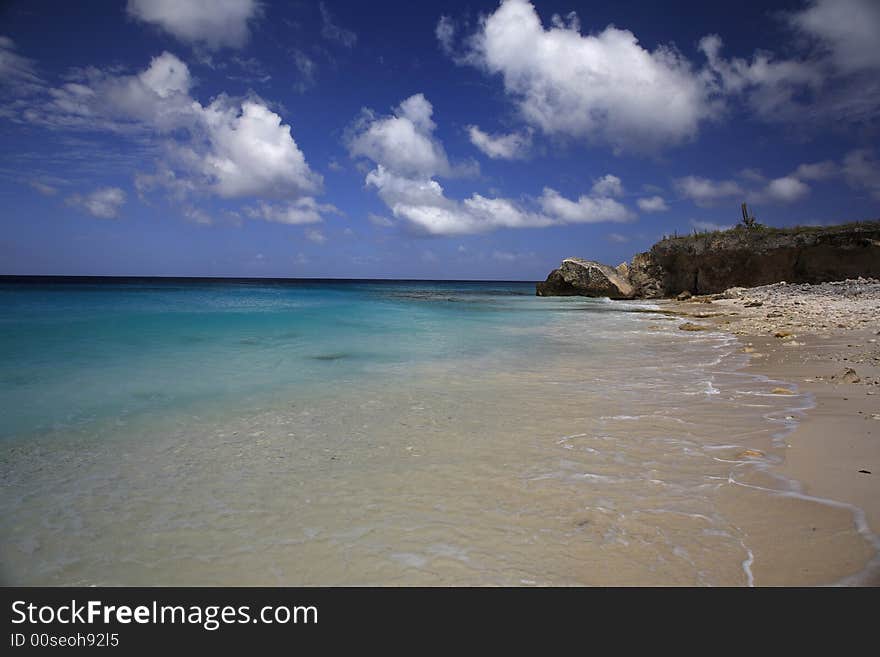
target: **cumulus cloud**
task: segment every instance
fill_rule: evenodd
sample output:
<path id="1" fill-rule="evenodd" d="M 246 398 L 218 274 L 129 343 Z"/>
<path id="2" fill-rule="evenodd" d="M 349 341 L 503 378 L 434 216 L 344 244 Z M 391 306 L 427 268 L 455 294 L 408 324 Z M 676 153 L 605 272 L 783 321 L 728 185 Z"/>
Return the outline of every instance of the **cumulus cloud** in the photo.
<path id="1" fill-rule="evenodd" d="M 674 180 L 677 191 L 684 197 L 703 207 L 709 207 L 724 201 L 730 201 L 737 197 L 752 202 L 793 203 L 801 200 L 810 194 L 812 188 L 804 181 L 823 181 L 838 175 L 842 169 L 831 160 L 814 163 L 803 163 L 788 175 L 768 180 L 762 173 L 751 169 L 740 172 L 740 176 L 749 182 L 750 186 L 744 186 L 733 180 L 713 180 L 696 176 L 688 176 Z"/>
<path id="2" fill-rule="evenodd" d="M 801 164 L 793 174 L 799 179 L 820 181 L 835 177 L 839 172 L 839 167 L 833 161 L 827 160 L 822 162 Z"/>
<path id="3" fill-rule="evenodd" d="M 785 57 L 761 48 L 746 57 L 724 55 L 722 37 L 708 33 L 699 41 L 700 61 L 691 62 L 673 46 L 661 45 L 650 51 L 631 31 L 610 25 L 599 31 L 595 25 L 583 34 L 577 15 L 555 16 L 545 26 L 529 0 L 503 0 L 498 8 L 481 20 L 475 33 L 460 39 L 453 19 L 444 15 L 437 24 L 434 32 L 442 51 L 458 64 L 474 66 L 488 73 L 500 75 L 505 89 L 527 123 L 550 135 L 578 138 L 611 145 L 616 151 L 653 151 L 694 138 L 703 122 L 723 118 L 735 105 L 767 122 L 785 123 L 799 131 L 816 124 L 853 125 L 876 123 L 880 104 L 880 48 L 876 47 L 880 32 L 880 4 L 875 0 L 807 0 L 800 10 L 774 14 L 789 38 L 782 41 Z"/>
<path id="4" fill-rule="evenodd" d="M 260 219 L 271 222 L 295 225 L 317 223 L 323 221 L 323 215 L 330 214 L 340 214 L 339 210 L 331 204 L 322 204 L 310 197 L 305 197 L 288 203 L 276 204 L 261 201 L 255 206 L 245 208 L 245 214 L 252 219 Z"/>
<path id="5" fill-rule="evenodd" d="M 155 172 L 137 174 L 135 185 L 140 196 L 160 187 L 180 203 L 201 195 L 212 195 L 226 199 L 253 197 L 296 202 L 289 216 L 320 211 L 321 206 L 312 197 L 322 191 L 323 177 L 311 169 L 292 135 L 291 127 L 264 101 L 255 96 L 237 99 L 221 94 L 204 105 L 192 96 L 193 80 L 187 65 L 173 54 L 165 52 L 151 60 L 148 67 L 135 75 L 119 75 L 92 68 L 79 74 L 75 81 L 47 90 L 44 102 L 32 102 L 21 114 L 19 120 L 58 129 L 114 132 L 152 143 L 160 155 Z"/>
<path id="6" fill-rule="evenodd" d="M 700 207 L 710 207 L 726 201 L 730 202 L 741 199 L 751 202 L 791 203 L 804 199 L 810 192 L 810 187 L 796 176 L 796 172 L 789 175 L 773 179 L 757 187 L 746 188 L 733 180 L 713 180 L 696 176 L 688 176 L 674 180 L 676 188 L 683 197 L 692 201 Z"/>
<path id="7" fill-rule="evenodd" d="M 433 135 L 436 126 L 432 119 L 433 105 L 420 93 L 407 98 L 396 108 L 392 116 L 379 117 L 369 110 L 364 110 L 360 119 L 356 122 L 353 135 L 348 144 L 351 156 L 361 156 L 380 163 L 402 175 L 417 176 L 449 175 L 452 169 L 443 146 Z"/>
<path id="8" fill-rule="evenodd" d="M 459 235 L 481 233 L 501 228 L 538 228 L 576 223 L 615 222 L 632 220 L 632 214 L 615 199 L 586 196 L 581 196 L 575 201 L 567 199 L 554 190 L 547 188 L 539 199 L 529 202 L 503 198 L 490 198 L 475 193 L 461 202 L 446 196 L 443 187 L 435 180 L 428 178 L 409 178 L 397 175 L 380 164 L 366 178 L 367 186 L 374 188 L 396 217 L 404 220 L 418 233 L 429 235 Z"/>
<path id="9" fill-rule="evenodd" d="M 687 176 L 675 180 L 674 183 L 676 188 L 682 196 L 691 200 L 699 206 L 710 206 L 723 199 L 742 196 L 746 193 L 739 184 L 732 180 L 716 181 L 707 178 L 696 176 Z"/>
<path id="10" fill-rule="evenodd" d="M 500 228 L 534 228 L 575 223 L 629 220 L 630 214 L 626 207 L 608 196 L 621 186 L 620 180 L 611 175 L 601 179 L 600 189 L 573 201 L 566 199 L 552 189 L 545 189 L 541 199 L 514 199 L 484 196 L 475 192 L 463 200 L 450 199 L 435 177 L 454 174 L 441 143 L 433 135 L 435 128 L 432 104 L 421 94 L 416 94 L 402 102 L 390 117 L 377 117 L 373 112 L 365 111 L 349 137 L 349 149 L 352 156 L 369 158 L 376 166 L 366 174 L 365 185 L 375 190 L 396 219 L 402 219 L 413 231 L 426 235 L 461 235 L 485 232 Z"/>
<path id="11" fill-rule="evenodd" d="M 844 72 L 876 71 L 880 69 L 880 50 L 877 46 L 880 33 L 880 4 L 874 0 L 810 0 L 802 11 L 792 13 L 789 18 L 791 25 L 801 33 L 815 39 L 819 47 L 828 54 L 837 69 Z"/>
<path id="12" fill-rule="evenodd" d="M 531 147 L 532 135 L 531 131 L 514 132 L 507 134 L 488 134 L 475 125 L 471 125 L 467 128 L 471 143 L 489 157 L 493 159 L 506 159 L 511 160 L 526 158 Z"/>
<path id="13" fill-rule="evenodd" d="M 609 196 L 618 197 L 623 196 L 624 192 L 622 182 L 620 178 L 611 174 L 608 174 L 594 181 L 592 192 L 595 196 L 600 196 L 604 197 Z"/>
<path id="14" fill-rule="evenodd" d="M 526 0 L 505 0 L 494 12 L 482 20 L 479 30 L 469 41 L 470 51 L 460 61 L 475 65 L 492 74 L 501 74 L 506 93 L 514 100 L 526 122 L 549 134 L 574 137 L 607 143 L 619 150 L 646 151 L 688 140 L 696 135 L 701 122 L 716 115 L 717 109 L 710 96 L 711 89 L 685 58 L 672 47 L 660 46 L 652 51 L 643 47 L 632 32 L 609 26 L 595 34 L 581 34 L 577 17 L 572 14 L 565 20 L 555 15 L 549 28 L 544 27 L 533 5 Z M 451 22 L 440 20 L 436 32 L 442 48 L 449 50 L 454 33 Z"/>
<path id="15" fill-rule="evenodd" d="M 763 191 L 770 200 L 786 203 L 794 202 L 803 198 L 810 194 L 810 187 L 793 176 L 785 176 L 771 181 Z"/>
<path id="16" fill-rule="evenodd" d="M 67 203 L 84 211 L 97 218 L 114 219 L 119 216 L 119 212 L 126 201 L 126 195 L 123 189 L 115 187 L 107 187 L 98 189 L 86 195 L 75 194 L 67 198 Z"/>
<path id="17" fill-rule="evenodd" d="M 248 41 L 250 34 L 249 24 L 262 14 L 261 4 L 255 0 L 188 0 L 184 2 L 177 0 L 128 0 L 127 11 L 132 18 L 155 25 L 181 41 L 214 49 L 225 47 L 240 48 Z"/>
<path id="18" fill-rule="evenodd" d="M 544 212 L 566 223 L 628 222 L 635 218 L 628 209 L 616 200 L 602 195 L 596 195 L 595 185 L 593 196 L 582 195 L 576 200 L 567 199 L 551 188 L 545 188 L 539 201 Z"/>
<path id="19" fill-rule="evenodd" d="M 214 101 L 201 112 L 210 146 L 200 159 L 199 169 L 212 190 L 221 197 L 228 198 L 247 196 L 260 196 L 281 197 L 315 193 L 321 189 L 322 177 L 310 169 L 303 154 L 292 137 L 290 126 L 282 123 L 281 117 L 259 102 L 251 100 L 238 104 L 223 98 Z"/>
<path id="20" fill-rule="evenodd" d="M 641 198 L 637 200 L 637 204 L 640 210 L 644 212 L 659 212 L 670 210 L 662 196 L 657 195 L 649 197 Z"/>

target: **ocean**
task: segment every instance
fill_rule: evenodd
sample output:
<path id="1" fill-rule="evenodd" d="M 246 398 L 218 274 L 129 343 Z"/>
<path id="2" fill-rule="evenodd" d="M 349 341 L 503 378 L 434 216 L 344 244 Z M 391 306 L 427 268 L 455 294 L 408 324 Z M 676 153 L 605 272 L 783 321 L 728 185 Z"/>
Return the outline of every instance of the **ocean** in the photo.
<path id="1" fill-rule="evenodd" d="M 787 517 L 822 516 L 823 538 L 851 552 L 863 543 L 849 510 L 812 502 L 773 471 L 784 455 L 785 440 L 813 401 L 794 386 L 747 372 L 741 346 L 731 335 L 715 332 L 687 333 L 649 303 L 534 296 L 533 282 L 477 282 L 170 279 L 6 279 L 0 282 L 0 513 L 0 578 L 6 583 L 38 585 L 464 585 L 753 584 L 757 577 L 760 542 Z M 791 388 L 791 396 L 771 392 L 779 384 Z"/>

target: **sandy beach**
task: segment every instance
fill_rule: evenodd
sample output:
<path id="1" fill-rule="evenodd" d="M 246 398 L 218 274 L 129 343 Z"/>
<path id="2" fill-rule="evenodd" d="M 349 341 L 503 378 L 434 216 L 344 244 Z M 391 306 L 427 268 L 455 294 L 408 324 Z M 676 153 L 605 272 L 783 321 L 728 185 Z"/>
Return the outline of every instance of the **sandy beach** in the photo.
<path id="1" fill-rule="evenodd" d="M 801 483 L 801 494 L 852 507 L 853 519 L 870 543 L 880 534 L 880 282 L 869 278 L 817 285 L 792 285 L 783 283 L 753 288 L 734 288 L 722 294 L 661 303 L 661 307 L 687 318 L 688 331 L 704 327 L 719 328 L 737 335 L 750 359 L 748 370 L 796 386 L 798 391 L 811 394 L 814 404 L 796 430 L 787 436 L 783 463 L 778 468 L 779 474 Z M 880 585 L 880 576 L 874 563 L 858 580 L 843 579 L 842 583 Z M 809 549 L 822 550 L 822 546 L 810 545 Z"/>

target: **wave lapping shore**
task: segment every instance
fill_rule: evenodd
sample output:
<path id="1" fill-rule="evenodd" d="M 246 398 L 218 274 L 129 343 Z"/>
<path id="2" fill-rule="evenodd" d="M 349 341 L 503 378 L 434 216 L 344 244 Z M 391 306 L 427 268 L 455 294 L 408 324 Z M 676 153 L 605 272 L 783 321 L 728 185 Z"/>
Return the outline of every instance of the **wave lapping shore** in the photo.
<path id="1" fill-rule="evenodd" d="M 781 475 L 799 483 L 802 494 L 813 496 L 827 503 L 848 506 L 867 541 L 877 546 L 880 533 L 880 281 L 870 278 L 860 278 L 812 285 L 780 283 L 750 288 L 731 288 L 720 294 L 692 297 L 686 300 L 660 302 L 660 307 L 698 323 L 697 327 L 725 330 L 739 337 L 750 360 L 747 370 L 796 384 L 801 392 L 811 395 L 815 404 L 795 431 L 787 437 L 783 463 L 778 470 Z M 841 583 L 880 584 L 880 563 L 875 555 L 857 579 L 845 579 Z M 808 541 L 801 549 L 813 549 Z"/>

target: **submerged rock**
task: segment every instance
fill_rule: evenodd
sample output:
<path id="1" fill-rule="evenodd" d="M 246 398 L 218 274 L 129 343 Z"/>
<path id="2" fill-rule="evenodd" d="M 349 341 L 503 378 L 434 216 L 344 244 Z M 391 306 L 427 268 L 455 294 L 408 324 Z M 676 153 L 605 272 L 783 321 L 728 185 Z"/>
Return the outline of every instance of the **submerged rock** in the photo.
<path id="1" fill-rule="evenodd" d="M 701 325 L 695 324 L 690 322 L 686 322 L 678 327 L 680 330 L 693 332 L 698 331 L 707 331 L 712 330 L 712 327 Z"/>
<path id="2" fill-rule="evenodd" d="M 597 262 L 575 258 L 566 258 L 560 266 L 549 274 L 546 281 L 537 284 L 536 292 L 538 296 L 570 296 L 607 297 L 613 299 L 627 299 L 635 297 L 635 290 L 628 280 L 612 267 Z"/>

